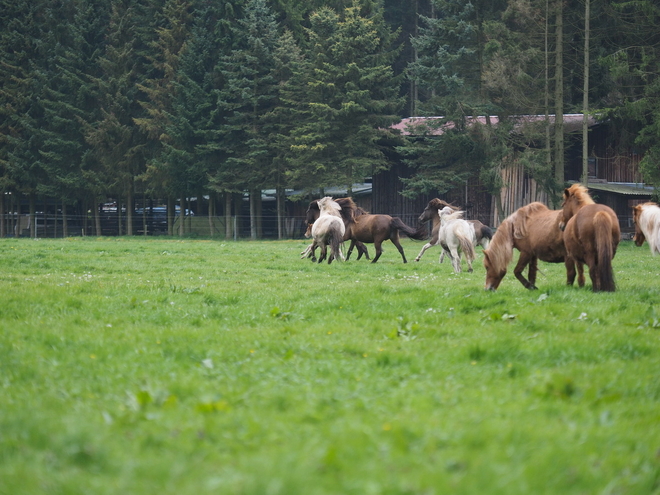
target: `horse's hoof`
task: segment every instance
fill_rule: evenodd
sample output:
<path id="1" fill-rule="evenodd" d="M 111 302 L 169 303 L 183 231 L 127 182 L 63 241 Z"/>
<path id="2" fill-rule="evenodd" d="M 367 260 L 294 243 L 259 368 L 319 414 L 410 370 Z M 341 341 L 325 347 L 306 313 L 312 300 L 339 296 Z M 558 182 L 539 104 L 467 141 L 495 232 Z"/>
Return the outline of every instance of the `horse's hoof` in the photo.
<path id="1" fill-rule="evenodd" d="M 473 268 L 469 268 L 468 271 L 470 273 L 474 272 L 473 271 Z"/>

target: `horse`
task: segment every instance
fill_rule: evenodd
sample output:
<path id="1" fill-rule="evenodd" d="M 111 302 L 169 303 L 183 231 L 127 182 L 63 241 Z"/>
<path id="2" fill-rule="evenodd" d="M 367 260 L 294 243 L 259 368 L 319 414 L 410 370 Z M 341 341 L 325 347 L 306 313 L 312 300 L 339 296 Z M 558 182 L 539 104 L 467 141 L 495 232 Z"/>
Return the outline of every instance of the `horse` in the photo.
<path id="1" fill-rule="evenodd" d="M 314 223 L 318 218 L 320 214 L 318 200 L 314 200 L 309 203 L 306 213 L 306 218 L 307 230 L 304 234 L 306 238 L 311 238 L 311 230 Z M 350 213 L 346 208 L 349 203 L 354 204 L 351 198 L 339 198 L 334 201 L 341 206 L 341 215 L 346 227 L 350 217 Z M 312 242 L 301 254 L 301 258 L 311 257 L 312 261 L 316 261 L 315 252 L 316 244 Z M 366 246 L 361 242 L 356 242 L 355 246 L 358 252 L 358 260 L 364 255 L 367 260 L 371 260 Z M 344 236 L 344 241 L 348 240 L 348 236 L 350 233 L 346 228 Z M 346 258 L 348 260 L 353 248 L 353 243 L 348 251 Z M 358 213 L 366 213 L 366 211 L 356 206 Z"/>
<path id="2" fill-rule="evenodd" d="M 428 204 L 418 219 L 420 223 L 423 223 L 432 220 L 433 224 L 430 241 L 423 247 L 419 254 L 414 261 L 419 261 L 427 249 L 439 244 L 438 241 L 438 236 L 440 228 L 440 221 L 439 210 L 445 207 L 449 207 L 455 210 L 458 210 L 453 205 L 449 204 L 442 200 L 434 197 Z M 473 246 L 481 245 L 483 249 L 487 249 L 493 234 L 491 229 L 478 220 L 466 220 L 471 224 L 473 233 Z M 442 263 L 445 257 L 446 251 L 442 249 L 439 262 Z"/>
<path id="3" fill-rule="evenodd" d="M 514 269 L 514 275 L 525 288 L 532 290 L 536 289 L 537 264 L 539 259 L 546 262 L 555 263 L 565 262 L 568 276 L 567 282 L 573 283 L 575 276 L 573 263 L 567 263 L 563 234 L 559 227 L 562 219 L 562 210 L 550 210 L 543 204 L 539 202 L 534 202 L 518 209 L 501 223 L 493 236 L 488 249 L 484 250 L 484 265 L 487 271 L 485 286 L 486 290 L 496 290 L 507 272 L 507 268 L 513 257 L 513 249 L 516 248 L 521 253 Z M 528 266 L 528 278 L 524 278 L 523 271 Z M 569 271 L 572 266 L 573 272 Z"/>
<path id="4" fill-rule="evenodd" d="M 350 200 L 345 207 L 350 215 L 347 227 L 349 232 L 347 237 L 351 240 L 351 244 L 348 250 L 347 260 L 354 246 L 359 242 L 366 243 L 373 243 L 377 254 L 371 262 L 376 263 L 382 254 L 382 243 L 389 239 L 397 248 L 405 264 L 407 261 L 404 251 L 400 243 L 400 232 L 402 232 L 412 239 L 419 240 L 425 239 L 426 235 L 422 229 L 414 229 L 406 225 L 400 218 L 382 214 L 370 214 L 358 208 L 351 198 L 346 198 Z"/>
<path id="5" fill-rule="evenodd" d="M 635 234 L 633 239 L 637 247 L 642 246 L 645 240 L 648 242 L 652 255 L 660 253 L 660 207 L 654 203 L 647 202 L 633 207 L 633 219 L 635 227 Z"/>
<path id="6" fill-rule="evenodd" d="M 464 211 L 456 211 L 450 206 L 445 206 L 439 213 L 441 224 L 438 236 L 438 243 L 442 245 L 447 251 L 452 263 L 453 268 L 455 273 L 461 273 L 461 251 L 465 257 L 469 268 L 468 272 L 473 272 L 472 262 L 475 258 L 474 246 L 472 241 L 474 229 L 467 221 L 462 218 Z"/>
<path id="7" fill-rule="evenodd" d="M 579 184 L 575 184 L 564 190 L 561 227 L 566 251 L 566 256 L 575 262 L 581 273 L 584 264 L 588 264 L 593 292 L 604 291 L 614 292 L 616 288 L 612 264 L 620 238 L 620 228 L 618 218 L 612 209 L 605 205 L 595 203 L 588 193 L 587 188 Z M 577 283 L 580 287 L 584 286 L 584 277 L 582 273 Z"/>
<path id="8" fill-rule="evenodd" d="M 314 222 L 311 231 L 315 244 L 321 247 L 321 255 L 318 262 L 320 263 L 326 258 L 327 252 L 327 245 L 331 246 L 331 253 L 327 260 L 329 265 L 333 259 L 344 259 L 341 249 L 345 232 L 345 227 L 340 214 L 341 206 L 329 197 L 324 197 L 318 201 L 320 212 L 318 219 Z"/>

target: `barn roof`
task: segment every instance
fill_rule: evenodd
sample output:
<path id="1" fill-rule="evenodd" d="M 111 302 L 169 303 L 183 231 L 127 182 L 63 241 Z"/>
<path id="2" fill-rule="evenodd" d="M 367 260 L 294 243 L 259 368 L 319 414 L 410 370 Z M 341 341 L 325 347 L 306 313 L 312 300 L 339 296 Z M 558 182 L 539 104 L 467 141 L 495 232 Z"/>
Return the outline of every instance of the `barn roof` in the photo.
<path id="1" fill-rule="evenodd" d="M 444 131 L 454 127 L 453 122 L 445 120 L 444 117 L 437 116 L 433 117 L 411 117 L 403 119 L 398 123 L 391 126 L 392 129 L 398 130 L 404 135 L 428 134 L 433 135 L 442 135 Z M 569 132 L 574 132 L 582 129 L 583 118 L 583 114 L 564 114 L 563 119 L 565 130 Z M 509 117 L 515 121 L 515 126 L 519 128 L 527 124 L 535 124 L 543 122 L 546 118 L 545 115 L 522 115 Z M 477 123 L 484 125 L 490 122 L 491 125 L 500 123 L 500 118 L 497 116 L 480 116 L 468 118 L 468 122 Z M 589 115 L 588 120 L 589 127 L 593 127 L 599 123 L 593 116 Z M 554 124 L 555 115 L 548 116 L 550 122 Z"/>

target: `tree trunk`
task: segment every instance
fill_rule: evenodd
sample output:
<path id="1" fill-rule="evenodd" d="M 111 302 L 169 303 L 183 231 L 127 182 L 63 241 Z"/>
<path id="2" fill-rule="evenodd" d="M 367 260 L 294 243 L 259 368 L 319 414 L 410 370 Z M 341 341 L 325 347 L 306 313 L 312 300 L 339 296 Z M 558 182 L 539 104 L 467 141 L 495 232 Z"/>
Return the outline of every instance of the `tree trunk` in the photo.
<path id="1" fill-rule="evenodd" d="M 100 213 L 100 208 L 102 208 L 101 203 L 102 205 L 101 199 L 97 198 L 96 202 L 94 205 L 94 211 L 95 227 L 96 235 L 101 237 L 102 233 Z"/>
<path id="2" fill-rule="evenodd" d="M 555 65 L 555 150 L 554 158 L 555 164 L 555 181 L 560 192 L 563 189 L 564 179 L 564 131 L 563 114 L 564 110 L 563 65 L 563 0 L 558 0 L 556 4 L 556 42 Z"/>
<path id="3" fill-rule="evenodd" d="M 583 136 L 582 157 L 582 175 L 581 182 L 586 188 L 588 181 L 588 129 L 589 107 L 589 72 L 590 56 L 589 52 L 590 24 L 590 0 L 585 0 L 585 12 L 584 65 L 584 75 L 583 98 L 583 123 L 582 132 Z"/>
<path id="4" fill-rule="evenodd" d="M 117 211 L 118 231 L 118 235 L 121 236 L 123 235 L 122 216 L 122 203 L 120 198 L 118 196 L 117 201 Z"/>
<path id="5" fill-rule="evenodd" d="M 277 214 L 278 240 L 282 240 L 284 237 L 284 191 L 282 187 L 278 186 L 276 190 Z"/>
<path id="6" fill-rule="evenodd" d="M 185 216 L 186 206 L 185 195 L 181 195 L 180 200 L 179 226 L 179 236 L 183 236 L 184 235 L 185 227 Z"/>
<path id="7" fill-rule="evenodd" d="M 6 231 L 5 210 L 5 191 L 0 189 L 0 238 L 6 237 Z"/>
<path id="8" fill-rule="evenodd" d="M 32 191 L 29 195 L 29 229 L 31 238 L 36 238 L 37 233 L 36 232 L 36 214 L 35 216 L 36 208 L 36 195 Z"/>
<path id="9" fill-rule="evenodd" d="M 65 202 L 63 202 L 62 205 L 62 210 L 63 232 L 63 238 L 65 238 L 69 236 L 68 226 L 67 211 L 67 206 Z M 55 219 L 55 233 L 57 230 L 57 214 L 56 212 Z M 56 238 L 56 233 L 55 236 Z"/>
<path id="10" fill-rule="evenodd" d="M 232 194 L 229 192 L 225 192 L 225 205 L 224 209 L 225 223 L 225 238 L 229 241 L 232 237 L 232 218 L 231 214 L 232 208 Z"/>
<path id="11" fill-rule="evenodd" d="M 174 236 L 173 228 L 175 217 L 175 202 L 173 197 L 169 196 L 167 198 L 167 220 L 168 236 Z"/>
<path id="12" fill-rule="evenodd" d="M 250 227 L 251 239 L 256 240 L 258 236 L 257 213 L 256 196 L 254 188 L 250 193 Z"/>
<path id="13" fill-rule="evenodd" d="M 134 215 L 134 184 L 131 178 L 129 185 L 127 193 L 127 210 L 126 214 L 127 228 L 127 236 L 134 236 L 134 227 L 133 223 Z"/>

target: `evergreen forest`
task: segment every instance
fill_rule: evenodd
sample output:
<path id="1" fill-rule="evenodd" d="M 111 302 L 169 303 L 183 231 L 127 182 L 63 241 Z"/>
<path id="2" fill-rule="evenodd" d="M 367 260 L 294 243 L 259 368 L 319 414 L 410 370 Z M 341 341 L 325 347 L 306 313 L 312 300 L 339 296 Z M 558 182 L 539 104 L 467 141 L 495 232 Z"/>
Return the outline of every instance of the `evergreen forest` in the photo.
<path id="1" fill-rule="evenodd" d="M 660 185 L 660 6 L 653 0 L 613 0 L 568 2 L 551 0 L 0 0 L 0 236 L 9 235 L 3 216 L 27 200 L 31 217 L 46 197 L 58 204 L 66 226 L 67 208 L 87 212 L 100 234 L 98 205 L 111 201 L 125 206 L 125 235 L 137 234 L 135 207 L 153 201 L 167 205 L 170 234 L 176 204 L 184 213 L 188 197 L 209 197 L 206 214 L 230 213 L 235 197 L 250 196 L 251 213 L 258 217 L 260 190 L 275 190 L 279 214 L 283 211 L 286 190 L 317 191 L 338 185 L 348 189 L 399 161 L 415 172 L 405 180 L 405 194 L 444 193 L 474 176 L 493 194 L 502 186 L 498 169 L 514 156 L 551 195 L 563 188 L 564 135 L 561 115 L 581 112 L 613 123 L 620 144 L 643 153 L 641 168 L 646 183 Z M 434 125 L 451 124 L 439 138 L 432 129 L 409 137 L 390 128 L 408 116 L 441 116 Z M 523 115 L 545 116 L 538 125 L 512 132 Z M 485 125 L 473 123 L 476 116 L 487 116 Z"/>

